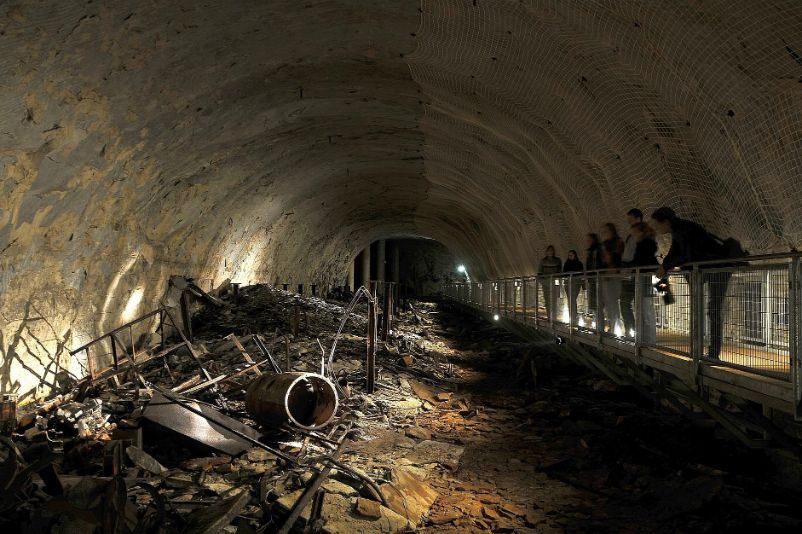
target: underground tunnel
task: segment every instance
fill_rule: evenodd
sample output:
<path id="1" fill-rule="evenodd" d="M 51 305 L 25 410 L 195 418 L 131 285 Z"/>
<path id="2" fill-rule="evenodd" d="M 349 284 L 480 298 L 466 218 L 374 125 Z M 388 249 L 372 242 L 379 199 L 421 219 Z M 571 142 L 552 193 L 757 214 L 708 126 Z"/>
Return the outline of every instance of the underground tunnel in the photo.
<path id="1" fill-rule="evenodd" d="M 0 4 L 0 452 L 0 526 L 18 532 L 633 532 L 790 531 L 802 528 L 802 253 L 802 5 L 796 0 L 625 1 L 549 0 L 114 1 L 9 0 Z"/>

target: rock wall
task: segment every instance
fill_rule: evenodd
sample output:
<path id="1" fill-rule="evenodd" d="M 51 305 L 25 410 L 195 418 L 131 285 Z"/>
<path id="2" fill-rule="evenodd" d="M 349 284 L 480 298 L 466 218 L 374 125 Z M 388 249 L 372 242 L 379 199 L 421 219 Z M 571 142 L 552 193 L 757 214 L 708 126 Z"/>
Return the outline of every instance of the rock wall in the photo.
<path id="1" fill-rule="evenodd" d="M 400 239 L 393 242 L 398 246 L 400 259 L 399 280 L 402 287 L 401 294 L 410 296 L 423 297 L 434 295 L 440 291 L 444 283 L 460 281 L 466 279 L 457 272 L 458 261 L 447 247 L 442 244 L 432 240 L 418 239 Z"/>
<path id="2" fill-rule="evenodd" d="M 0 168 L 3 174 L 0 205 L 0 389 L 32 396 L 47 389 L 59 367 L 81 373 L 80 362 L 65 357 L 66 351 L 158 304 L 170 274 L 194 276 L 203 286 L 223 280 L 324 283 L 342 278 L 349 260 L 375 239 L 410 236 L 434 238 L 477 271 L 492 276 L 530 273 L 546 242 L 578 246 L 584 233 L 608 220 L 620 223 L 629 206 L 650 209 L 665 203 L 725 234 L 738 236 L 755 252 L 801 245 L 802 6 L 797 0 L 716 0 L 705 2 L 598 2 L 589 0 L 257 1 L 92 2 L 11 0 L 0 5 Z"/>

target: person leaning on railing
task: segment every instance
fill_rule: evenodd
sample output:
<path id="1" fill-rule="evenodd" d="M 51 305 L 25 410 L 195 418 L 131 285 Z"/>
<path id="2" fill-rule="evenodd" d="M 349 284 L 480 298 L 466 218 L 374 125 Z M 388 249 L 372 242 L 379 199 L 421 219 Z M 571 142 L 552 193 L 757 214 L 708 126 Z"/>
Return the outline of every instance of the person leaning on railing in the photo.
<path id="1" fill-rule="evenodd" d="M 546 256 L 541 259 L 538 270 L 538 274 L 547 276 L 543 279 L 542 284 L 547 316 L 550 320 L 553 311 L 552 304 L 553 301 L 554 287 L 553 277 L 548 276 L 560 273 L 562 266 L 562 262 L 560 258 L 555 255 L 555 248 L 550 244 L 546 249 Z"/>
<path id="2" fill-rule="evenodd" d="M 702 226 L 697 223 L 679 218 L 670 207 L 661 207 L 651 215 L 657 232 L 661 234 L 671 233 L 671 246 L 656 274 L 658 278 L 664 279 L 669 271 L 689 263 L 725 259 L 730 257 L 723 242 L 712 235 Z M 703 272 L 703 282 L 708 284 L 708 313 L 710 329 L 710 343 L 707 358 L 716 360 L 720 358 L 723 333 L 723 320 L 722 313 L 728 286 L 732 272 Z"/>

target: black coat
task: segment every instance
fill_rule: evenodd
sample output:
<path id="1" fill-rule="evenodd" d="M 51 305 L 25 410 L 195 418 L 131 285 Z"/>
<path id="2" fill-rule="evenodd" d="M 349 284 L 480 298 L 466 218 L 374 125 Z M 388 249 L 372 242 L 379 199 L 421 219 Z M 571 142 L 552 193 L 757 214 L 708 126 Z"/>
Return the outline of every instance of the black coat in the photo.
<path id="1" fill-rule="evenodd" d="M 633 260 L 629 265 L 635 267 L 655 266 L 657 263 L 656 257 L 657 249 L 657 242 L 652 238 L 645 238 L 637 243 Z"/>
<path id="2" fill-rule="evenodd" d="M 567 273 L 572 272 L 583 272 L 583 263 L 578 259 L 573 260 L 566 260 L 563 267 L 563 272 Z"/>
<path id="3" fill-rule="evenodd" d="M 585 266 L 588 271 L 592 271 L 597 270 L 602 268 L 601 249 L 600 245 L 596 244 L 589 248 L 587 250 Z"/>
<path id="4" fill-rule="evenodd" d="M 662 264 L 665 269 L 669 270 L 687 263 L 719 259 L 725 258 L 722 243 L 711 235 L 700 225 L 694 222 L 677 218 L 672 223 L 672 242 L 671 247 L 664 259 Z"/>
<path id="5" fill-rule="evenodd" d="M 623 241 L 618 237 L 614 237 L 603 242 L 602 245 L 609 254 L 609 262 L 603 266 L 606 268 L 615 268 L 620 267 L 622 263 Z"/>

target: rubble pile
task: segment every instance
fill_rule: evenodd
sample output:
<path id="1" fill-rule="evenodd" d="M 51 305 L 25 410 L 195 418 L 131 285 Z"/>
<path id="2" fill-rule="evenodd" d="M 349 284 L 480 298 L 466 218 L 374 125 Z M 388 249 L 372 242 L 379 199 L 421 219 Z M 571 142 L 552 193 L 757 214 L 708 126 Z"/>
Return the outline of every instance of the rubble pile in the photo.
<path id="1" fill-rule="evenodd" d="M 0 523 L 20 532 L 207 533 L 297 532 L 384 533 L 415 530 L 432 532 L 693 531 L 745 525 L 764 530 L 800 527 L 802 518 L 793 504 L 800 494 L 772 487 L 750 453 L 721 442 L 706 421 L 693 421 L 659 410 L 624 388 L 566 364 L 546 347 L 527 344 L 492 326 L 418 301 L 399 313 L 388 341 L 378 343 L 376 393 L 365 393 L 366 322 L 364 302 L 352 308 L 320 299 L 307 299 L 263 285 L 247 287 L 194 314 L 194 340 L 159 349 L 159 355 L 98 380 L 85 380 L 45 403 L 21 408 L 0 440 Z"/>
<path id="2" fill-rule="evenodd" d="M 45 404 L 21 408 L 14 433 L 0 443 L 0 520 L 27 532 L 283 532 L 291 529 L 330 532 L 400 532 L 420 525 L 439 494 L 425 481 L 432 466 L 454 469 L 458 462 L 460 448 L 428 439 L 413 440 L 403 430 L 414 427 L 415 414 L 424 401 L 410 400 L 411 386 L 383 373 L 377 382 L 380 391 L 370 396 L 363 393 L 366 331 L 365 304 L 349 315 L 342 305 L 316 298 L 306 299 L 265 285 L 242 288 L 233 304 L 230 294 L 220 305 L 203 307 L 193 318 L 194 342 L 179 342 L 162 357 L 145 358 L 143 364 L 129 365 L 103 379 L 82 381 Z M 265 376 L 279 373 L 294 384 L 287 394 L 287 420 L 254 417 L 246 405 L 249 386 Z M 297 423 L 317 408 L 308 406 L 312 377 L 336 386 L 335 403 L 320 425 Z M 405 440 L 403 451 L 414 452 L 402 463 L 379 462 L 362 447 L 387 431 Z M 420 339 L 391 338 L 378 358 L 393 366 L 403 364 L 402 346 L 422 362 L 426 357 Z M 336 336 L 338 346 L 329 366 L 326 361 Z M 271 422 L 262 427 L 254 419 Z"/>

